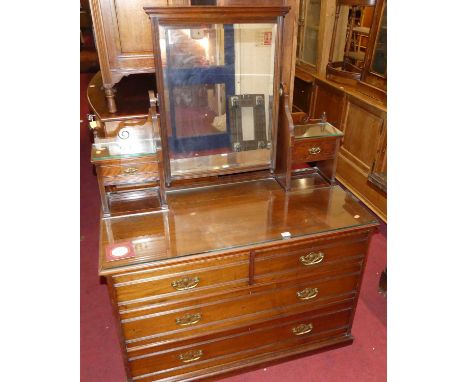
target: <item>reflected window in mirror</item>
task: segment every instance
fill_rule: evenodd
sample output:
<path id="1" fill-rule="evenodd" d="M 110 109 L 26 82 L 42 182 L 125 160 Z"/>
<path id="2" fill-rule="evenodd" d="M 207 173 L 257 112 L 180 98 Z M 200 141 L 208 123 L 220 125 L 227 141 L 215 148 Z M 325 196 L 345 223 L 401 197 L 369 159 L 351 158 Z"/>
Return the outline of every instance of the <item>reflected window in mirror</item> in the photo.
<path id="1" fill-rule="evenodd" d="M 345 68 L 358 71 L 362 69 L 368 45 L 369 35 L 373 17 L 374 10 L 374 6 L 358 6 L 340 5 L 338 12 L 335 28 L 335 34 L 334 45 L 332 48 L 332 62 L 343 62 Z"/>
<path id="2" fill-rule="evenodd" d="M 301 63 L 308 64 L 314 66 L 317 64 L 318 48 L 318 40 L 320 20 L 321 0 L 301 0 L 298 31 L 297 60 Z"/>

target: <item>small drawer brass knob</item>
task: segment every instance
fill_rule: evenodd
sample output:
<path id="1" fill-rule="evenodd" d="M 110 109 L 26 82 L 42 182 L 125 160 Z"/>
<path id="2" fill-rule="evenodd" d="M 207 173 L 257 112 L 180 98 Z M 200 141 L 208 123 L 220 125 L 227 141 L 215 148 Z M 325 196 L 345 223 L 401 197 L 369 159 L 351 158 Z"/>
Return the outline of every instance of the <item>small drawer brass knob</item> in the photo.
<path id="1" fill-rule="evenodd" d="M 198 313 L 194 314 L 187 314 L 181 317 L 178 317 L 175 319 L 176 323 L 177 324 L 181 326 L 186 326 L 193 325 L 199 322 L 200 321 L 202 316 L 201 313 Z"/>
<path id="2" fill-rule="evenodd" d="M 182 362 L 187 363 L 195 361 L 199 359 L 203 356 L 203 351 L 201 350 L 192 350 L 178 355 L 178 357 Z"/>
<path id="3" fill-rule="evenodd" d="M 297 296 L 300 300 L 309 300 L 315 298 L 318 294 L 318 288 L 305 288 L 304 290 L 296 292 Z"/>
<path id="4" fill-rule="evenodd" d="M 312 323 L 308 323 L 310 324 L 301 324 L 293 328 L 292 329 L 293 334 L 298 336 L 306 334 L 312 331 L 313 327 Z"/>
<path id="5" fill-rule="evenodd" d="M 323 261 L 325 254 L 322 252 L 312 252 L 307 255 L 303 256 L 300 257 L 300 259 L 301 263 L 307 266 L 314 265 L 319 263 Z"/>
<path id="6" fill-rule="evenodd" d="M 123 172 L 125 175 L 129 175 L 134 174 L 139 171 L 138 170 L 138 169 L 134 167 L 130 167 L 126 168 Z"/>
<path id="7" fill-rule="evenodd" d="M 308 149 L 309 153 L 309 154 L 314 155 L 316 155 L 320 153 L 321 152 L 321 148 L 319 147 L 313 147 Z"/>
<path id="8" fill-rule="evenodd" d="M 173 288 L 180 291 L 182 290 L 186 290 L 194 288 L 198 285 L 200 281 L 200 277 L 192 277 L 194 278 L 189 277 L 185 277 L 177 280 L 174 280 L 171 284 Z"/>

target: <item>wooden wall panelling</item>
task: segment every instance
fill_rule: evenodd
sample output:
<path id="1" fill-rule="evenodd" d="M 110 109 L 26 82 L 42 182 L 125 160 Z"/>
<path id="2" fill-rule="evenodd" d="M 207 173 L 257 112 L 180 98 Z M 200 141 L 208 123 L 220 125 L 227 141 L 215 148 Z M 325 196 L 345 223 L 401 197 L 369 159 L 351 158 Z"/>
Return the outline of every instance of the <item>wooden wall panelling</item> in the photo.
<path id="1" fill-rule="evenodd" d="M 342 129 L 345 135 L 338 158 L 337 173 L 337 178 L 386 222 L 386 195 L 372 185 L 367 179 L 377 165 L 383 168 L 386 155 L 382 156 L 385 150 L 386 134 L 386 112 L 351 95 L 347 95 L 346 100 L 345 114 L 343 120 Z M 376 162 L 380 158 L 380 163 Z"/>
<path id="2" fill-rule="evenodd" d="M 342 123 L 345 101 L 345 92 L 322 81 L 316 79 L 313 92 L 313 103 L 311 113 L 313 118 L 321 118 L 323 112 L 326 113 L 328 122 L 337 128 L 343 131 L 342 127 Z"/>
<path id="3" fill-rule="evenodd" d="M 295 77 L 294 86 L 294 95 L 293 100 L 294 98 L 293 112 L 297 112 L 300 111 L 309 114 L 311 99 L 313 93 L 311 89 L 313 85 L 305 81 L 298 77 Z"/>

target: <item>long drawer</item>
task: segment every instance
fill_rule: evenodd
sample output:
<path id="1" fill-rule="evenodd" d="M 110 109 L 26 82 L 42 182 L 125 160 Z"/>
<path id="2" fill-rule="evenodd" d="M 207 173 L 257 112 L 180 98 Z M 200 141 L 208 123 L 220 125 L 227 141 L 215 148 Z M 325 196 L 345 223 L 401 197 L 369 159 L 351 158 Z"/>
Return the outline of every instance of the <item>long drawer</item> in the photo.
<path id="1" fill-rule="evenodd" d="M 341 303 L 325 309 L 300 314 L 284 319 L 278 319 L 260 323 L 240 330 L 234 330 L 218 337 L 210 335 L 199 338 L 195 341 L 182 341 L 170 346 L 158 347 L 156 352 L 151 348 L 146 348 L 131 352 L 129 358 L 131 371 L 135 381 L 152 381 L 167 378 L 171 376 L 193 372 L 199 369 L 204 369 L 225 363 L 229 363 L 270 353 L 309 343 L 313 343 L 340 336 L 346 336 L 349 329 L 352 307 L 351 303 Z"/>
<path id="2" fill-rule="evenodd" d="M 164 303 L 190 297 L 198 297 L 219 289 L 228 289 L 248 284 L 249 268 L 249 256 L 246 252 L 228 256 L 161 267 L 114 276 L 114 285 L 120 308 L 129 308 L 138 303 Z"/>
<path id="3" fill-rule="evenodd" d="M 305 310 L 355 295 L 361 267 L 361 263 L 352 263 L 343 268 L 341 276 L 328 277 L 320 280 L 308 279 L 280 284 L 273 288 L 258 288 L 252 290 L 248 288 L 244 290 L 204 299 L 200 299 L 198 303 L 187 307 L 186 303 L 180 303 L 162 307 L 157 305 L 143 309 L 121 312 L 123 332 L 129 346 L 138 346 L 139 343 L 174 340 L 203 334 L 208 332 L 225 330 L 256 319 L 261 320 L 284 314 L 291 310 Z"/>

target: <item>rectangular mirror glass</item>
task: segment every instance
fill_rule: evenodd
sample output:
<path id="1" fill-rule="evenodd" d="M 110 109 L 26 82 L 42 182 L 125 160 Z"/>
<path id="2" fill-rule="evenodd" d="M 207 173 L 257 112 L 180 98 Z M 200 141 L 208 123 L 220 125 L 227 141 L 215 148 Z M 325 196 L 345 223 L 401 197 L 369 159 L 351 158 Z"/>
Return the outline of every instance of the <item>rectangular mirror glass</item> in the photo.
<path id="1" fill-rule="evenodd" d="M 216 173 L 269 168 L 271 155 L 273 85 L 274 81 L 276 24 L 264 23 L 222 24 L 179 26 L 159 26 L 159 33 L 165 94 L 164 102 L 171 171 L 172 178 L 181 178 L 202 176 L 212 172 Z"/>

